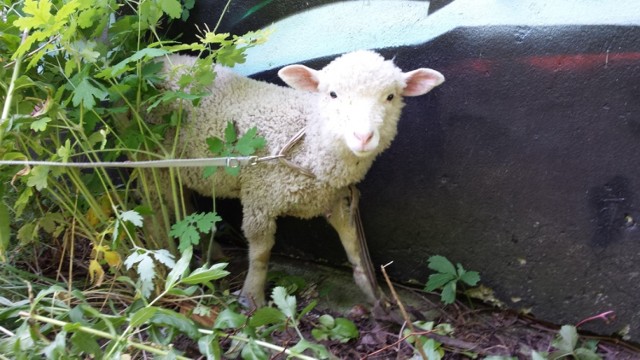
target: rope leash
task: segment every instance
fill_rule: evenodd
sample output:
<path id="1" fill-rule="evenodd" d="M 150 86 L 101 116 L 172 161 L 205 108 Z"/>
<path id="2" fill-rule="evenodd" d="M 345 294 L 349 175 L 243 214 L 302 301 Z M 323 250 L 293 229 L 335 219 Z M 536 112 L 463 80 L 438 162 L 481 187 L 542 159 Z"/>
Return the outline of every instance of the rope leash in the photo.
<path id="1" fill-rule="evenodd" d="M 315 175 L 308 169 L 297 165 L 286 158 L 289 151 L 305 137 L 305 129 L 302 129 L 289 140 L 276 155 L 260 157 L 256 156 L 230 157 L 208 158 L 182 159 L 170 159 L 139 161 L 107 162 L 62 162 L 48 161 L 26 160 L 0 160 L 0 165 L 39 166 L 79 168 L 176 168 L 192 167 L 223 166 L 234 168 L 241 166 L 253 166 L 259 163 L 279 159 L 282 163 L 314 179 Z"/>
<path id="2" fill-rule="evenodd" d="M 183 159 L 169 159 L 141 161 L 105 162 L 66 162 L 44 161 L 26 160 L 22 161 L 18 160 L 12 160 L 0 161 L 0 165 L 42 166 L 59 167 L 88 168 L 165 168 L 174 167 L 178 168 L 187 167 L 224 166 L 235 168 L 236 167 L 249 165 L 250 166 L 258 164 L 260 162 L 267 161 L 279 158 L 285 155 L 274 155 L 276 156 L 256 157 L 258 156 L 235 157 L 209 158 Z"/>

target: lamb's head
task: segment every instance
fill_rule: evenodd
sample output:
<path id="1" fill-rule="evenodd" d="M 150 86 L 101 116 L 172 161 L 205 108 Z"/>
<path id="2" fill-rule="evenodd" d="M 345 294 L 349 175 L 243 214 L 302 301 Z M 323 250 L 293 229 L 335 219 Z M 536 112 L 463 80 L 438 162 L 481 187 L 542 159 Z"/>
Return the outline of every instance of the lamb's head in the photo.
<path id="1" fill-rule="evenodd" d="M 315 70 L 302 65 L 292 65 L 282 68 L 278 74 L 285 83 L 296 89 L 317 92 L 320 103 L 319 107 L 322 137 L 339 140 L 345 151 L 352 153 L 359 157 L 373 157 L 387 148 L 395 136 L 397 129 L 397 123 L 404 103 L 403 96 L 418 96 L 426 93 L 444 81 L 444 76 L 435 70 L 422 68 L 405 73 L 390 61 L 371 51 L 359 51 L 342 55 L 320 70 Z"/>

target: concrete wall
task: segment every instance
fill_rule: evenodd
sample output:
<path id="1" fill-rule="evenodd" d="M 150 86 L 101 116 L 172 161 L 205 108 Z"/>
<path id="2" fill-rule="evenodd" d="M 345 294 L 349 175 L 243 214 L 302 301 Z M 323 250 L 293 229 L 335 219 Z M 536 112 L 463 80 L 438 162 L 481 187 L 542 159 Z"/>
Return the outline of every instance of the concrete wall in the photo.
<path id="1" fill-rule="evenodd" d="M 395 60 L 405 70 L 426 66 L 442 71 L 448 81 L 425 97 L 408 99 L 398 137 L 391 149 L 380 157 L 360 187 L 363 194 L 361 208 L 373 260 L 379 265 L 393 260 L 392 275 L 398 279 L 427 281 L 426 258 L 438 253 L 481 273 L 483 284 L 495 290 L 499 298 L 515 309 L 530 308 L 535 316 L 557 323 L 573 323 L 604 311 L 616 310 L 617 320 L 610 324 L 592 323 L 585 328 L 605 334 L 628 329 L 630 338 L 640 342 L 640 226 L 637 222 L 640 217 L 640 165 L 640 3 L 636 0 L 599 1 L 581 0 L 499 1 L 495 0 L 413 1 L 235 1 L 223 20 L 221 30 L 239 33 L 273 24 L 275 33 L 266 45 L 251 50 L 249 61 L 237 70 L 274 82 L 276 68 L 297 61 L 320 67 L 336 54 L 360 48 L 376 49 Z M 321 257 L 340 264 L 345 259 L 337 239 L 321 221 L 303 222 L 285 218 L 279 225 L 279 251 L 310 257 Z M 202 2 L 191 21 L 215 23 L 222 9 Z"/>

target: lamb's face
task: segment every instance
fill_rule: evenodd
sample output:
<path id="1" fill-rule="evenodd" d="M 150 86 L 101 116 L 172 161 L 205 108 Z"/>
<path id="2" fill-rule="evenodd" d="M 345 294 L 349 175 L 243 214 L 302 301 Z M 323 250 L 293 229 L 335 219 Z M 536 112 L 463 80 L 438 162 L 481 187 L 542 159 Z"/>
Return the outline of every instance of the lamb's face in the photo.
<path id="1" fill-rule="evenodd" d="M 381 87 L 358 86 L 356 90 L 355 86 L 343 86 L 338 82 L 329 81 L 325 82 L 321 81 L 319 87 L 319 98 L 323 132 L 345 146 L 343 147 L 359 157 L 375 156 L 388 146 L 396 133 L 398 119 L 403 105 L 400 86 L 393 82 Z"/>
<path id="2" fill-rule="evenodd" d="M 444 81 L 444 77 L 438 72 L 428 69 L 419 69 L 405 74 L 390 61 L 386 61 L 376 53 L 368 51 L 360 51 L 340 56 L 319 72 L 301 65 L 291 65 L 280 70 L 279 74 L 282 79 L 293 88 L 318 92 L 319 109 L 322 133 L 344 149 L 359 157 L 375 156 L 388 147 L 396 133 L 398 120 L 403 106 L 403 96 L 417 96 L 427 92 Z"/>

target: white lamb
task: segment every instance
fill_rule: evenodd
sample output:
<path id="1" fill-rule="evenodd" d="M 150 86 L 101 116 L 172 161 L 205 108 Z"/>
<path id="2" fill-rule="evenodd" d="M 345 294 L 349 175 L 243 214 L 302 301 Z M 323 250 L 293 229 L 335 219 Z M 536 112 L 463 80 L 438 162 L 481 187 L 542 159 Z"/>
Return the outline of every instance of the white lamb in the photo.
<path id="1" fill-rule="evenodd" d="M 209 90 L 211 95 L 203 99 L 198 107 L 189 107 L 179 135 L 178 155 L 185 158 L 210 157 L 206 139 L 213 136 L 222 138 L 228 121 L 232 121 L 240 135 L 256 125 L 268 146 L 257 155 L 275 155 L 299 130 L 304 129 L 306 137 L 289 152 L 288 159 L 295 167 L 280 161 L 270 161 L 243 168 L 237 178 L 220 171 L 213 178 L 205 179 L 202 168 L 184 168 L 179 171 L 184 186 L 203 195 L 212 196 L 212 180 L 215 186 L 215 197 L 239 198 L 243 206 L 242 229 L 249 243 L 249 269 L 241 294 L 245 301 L 251 301 L 258 306 L 263 306 L 267 268 L 276 230 L 276 219 L 280 216 L 293 216 L 301 218 L 324 216 L 337 232 L 353 267 L 355 282 L 372 302 L 382 295 L 374 281 L 367 278 L 365 261 L 368 257 L 358 240 L 356 225 L 350 215 L 350 186 L 361 181 L 377 156 L 390 145 L 397 132 L 397 123 L 404 105 L 402 97 L 423 95 L 444 81 L 443 75 L 434 70 L 423 68 L 404 73 L 390 61 L 371 51 L 357 51 L 339 57 L 319 71 L 300 65 L 292 65 L 282 68 L 277 74 L 291 89 L 242 77 L 223 67 L 217 66 L 215 82 Z M 174 55 L 165 61 L 165 72 L 173 74 L 180 73 L 180 66 L 190 66 L 196 59 L 186 56 Z M 163 171 L 161 181 L 168 181 L 168 171 Z M 307 169 L 311 176 L 298 169 Z M 177 87 L 169 80 L 169 87 Z M 167 197 L 168 206 L 174 206 Z"/>

